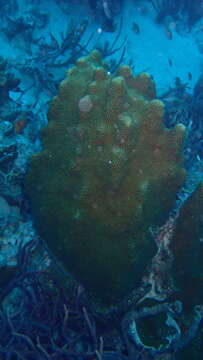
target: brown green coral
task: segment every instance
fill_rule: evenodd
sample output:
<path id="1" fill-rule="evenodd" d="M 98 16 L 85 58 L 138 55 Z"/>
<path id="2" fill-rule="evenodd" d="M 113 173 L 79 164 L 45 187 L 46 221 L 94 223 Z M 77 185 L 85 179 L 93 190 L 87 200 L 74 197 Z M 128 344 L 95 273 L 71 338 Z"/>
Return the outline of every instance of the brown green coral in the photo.
<path id="1" fill-rule="evenodd" d="M 156 100 L 155 84 L 148 74 L 133 76 L 129 66 L 122 66 L 115 76 L 108 73 L 99 53 L 95 51 L 88 56 L 77 61 L 76 65 L 67 72 L 67 76 L 61 85 L 58 96 L 54 98 L 48 115 L 49 123 L 42 133 L 43 151 L 34 157 L 26 181 L 26 189 L 31 199 L 37 228 L 64 266 L 68 269 L 95 295 L 105 302 L 113 302 L 118 300 L 129 292 L 140 280 L 146 265 L 155 251 L 155 246 L 149 235 L 150 226 L 159 225 L 164 221 L 175 199 L 175 195 L 184 180 L 185 174 L 182 165 L 181 148 L 184 135 L 184 128 L 180 126 L 170 130 L 166 129 L 163 124 L 164 107 L 162 101 Z"/>

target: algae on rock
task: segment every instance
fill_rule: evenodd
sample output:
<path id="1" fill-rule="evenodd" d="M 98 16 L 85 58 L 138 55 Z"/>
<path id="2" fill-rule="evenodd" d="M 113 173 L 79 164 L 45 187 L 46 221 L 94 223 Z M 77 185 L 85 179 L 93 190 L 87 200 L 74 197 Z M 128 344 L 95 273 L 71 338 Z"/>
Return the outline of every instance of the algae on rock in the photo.
<path id="1" fill-rule="evenodd" d="M 162 102 L 156 99 L 155 84 L 147 73 L 133 76 L 128 66 L 121 66 L 116 75 L 109 74 L 98 52 L 94 51 L 89 56 L 79 59 L 74 67 L 69 70 L 65 79 L 61 84 L 58 96 L 53 99 L 48 115 L 49 123 L 42 133 L 43 151 L 34 156 L 26 180 L 26 190 L 31 199 L 33 212 L 37 229 L 54 253 L 66 268 L 95 296 L 105 303 L 114 303 L 130 292 L 139 282 L 149 261 L 156 251 L 155 245 L 150 236 L 150 227 L 162 224 L 174 203 L 176 194 L 183 182 L 185 177 L 181 152 L 184 135 L 184 127 L 179 125 L 172 129 L 166 129 L 163 123 L 164 106 Z"/>

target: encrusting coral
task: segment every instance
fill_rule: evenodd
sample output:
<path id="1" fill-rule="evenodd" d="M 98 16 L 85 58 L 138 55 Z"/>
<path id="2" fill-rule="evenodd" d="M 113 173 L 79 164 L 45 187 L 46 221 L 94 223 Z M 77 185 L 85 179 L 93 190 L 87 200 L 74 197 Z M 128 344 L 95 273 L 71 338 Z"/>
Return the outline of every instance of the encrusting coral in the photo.
<path id="1" fill-rule="evenodd" d="M 185 179 L 181 151 L 184 135 L 184 126 L 178 125 L 171 130 L 164 128 L 163 119 L 164 106 L 162 102 L 156 99 L 155 83 L 147 73 L 134 76 L 128 66 L 121 66 L 116 75 L 109 74 L 106 67 L 97 51 L 93 51 L 89 56 L 79 59 L 74 67 L 67 72 L 67 76 L 61 84 L 58 96 L 53 99 L 48 115 L 49 123 L 42 133 L 43 151 L 34 156 L 26 180 L 26 190 L 31 199 L 36 226 L 40 234 L 47 242 L 54 253 L 66 268 L 75 275 L 92 294 L 107 304 L 116 302 L 131 291 L 139 282 L 147 264 L 156 251 L 156 247 L 150 235 L 149 227 L 161 225 L 166 219 L 169 211 L 174 203 L 176 194 Z"/>
<path id="2" fill-rule="evenodd" d="M 183 302 L 186 310 L 193 308 L 196 305 L 202 303 L 203 268 L 202 256 L 203 254 L 202 244 L 203 220 L 202 212 L 203 206 L 203 182 L 201 182 L 193 193 L 185 202 L 180 211 L 179 216 L 176 222 L 176 227 L 170 245 L 173 255 L 174 261 L 172 274 L 173 274 L 174 283 L 179 297 Z M 193 294 L 190 296 L 187 294 Z"/>

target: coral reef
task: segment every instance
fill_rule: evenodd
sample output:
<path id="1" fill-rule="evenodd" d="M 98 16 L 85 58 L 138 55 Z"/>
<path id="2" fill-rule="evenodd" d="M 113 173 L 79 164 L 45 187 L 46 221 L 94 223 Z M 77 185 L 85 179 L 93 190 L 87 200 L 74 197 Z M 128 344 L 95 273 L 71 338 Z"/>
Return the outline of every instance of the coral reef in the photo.
<path id="1" fill-rule="evenodd" d="M 20 80 L 15 78 L 9 71 L 8 73 L 7 62 L 4 58 L 0 56 L 0 89 L 1 93 L 0 104 L 7 100 L 9 96 L 9 91 L 17 89 L 20 82 Z"/>
<path id="2" fill-rule="evenodd" d="M 182 308 L 182 304 L 179 300 L 172 303 L 163 303 L 148 308 L 148 307 L 126 313 L 122 321 L 122 329 L 126 344 L 128 349 L 129 357 L 137 359 L 141 355 L 140 359 L 145 359 L 149 357 L 151 359 L 159 359 L 159 355 L 166 359 L 170 360 L 174 359 L 174 354 L 186 346 L 195 336 L 203 317 L 203 306 L 195 306 L 193 317 L 190 324 L 187 329 L 183 332 L 182 327 L 183 319 L 181 319 Z M 155 331 L 153 333 L 149 331 L 147 340 L 148 344 L 144 343 L 142 338 L 146 334 L 147 320 L 150 318 L 156 318 L 157 323 L 154 327 Z M 144 326 L 145 330 L 140 326 L 138 326 L 141 319 L 145 318 Z M 159 337 L 162 338 L 162 343 L 157 341 Z M 160 315 L 161 313 L 167 315 L 161 318 Z M 156 346 L 152 343 L 156 341 Z M 152 324 L 152 319 L 149 320 Z"/>
<path id="3" fill-rule="evenodd" d="M 189 310 L 195 305 L 202 303 L 202 276 L 203 272 L 202 255 L 202 241 L 203 221 L 202 217 L 203 197 L 203 183 L 200 183 L 196 190 L 194 192 L 187 200 L 183 206 L 178 217 L 174 234 L 171 241 L 171 247 L 174 257 L 173 276 L 179 297 L 184 304 L 186 309 Z M 192 296 L 188 296 L 188 294 L 192 294 Z"/>
<path id="4" fill-rule="evenodd" d="M 124 360 L 138 359 L 142 360 L 149 359 L 158 360 L 163 359 L 174 360 L 178 354 L 180 359 L 186 359 L 195 336 L 201 344 L 201 325 L 203 314 L 203 307 L 196 305 L 189 317 L 185 316 L 183 304 L 178 300 L 142 307 L 138 304 L 129 305 L 125 308 L 114 307 L 114 312 L 106 314 L 99 314 L 95 312 L 84 288 L 66 274 L 62 273 L 53 258 L 47 253 L 43 243 L 35 234 L 30 242 L 20 247 L 16 267 L 6 273 L 1 269 L 1 275 L 6 275 L 6 281 L 10 280 L 8 285 L 1 290 L 0 295 L 1 310 L 0 314 L 2 326 L 0 330 L 1 339 L 0 353 L 3 359 L 8 357 L 12 358 L 41 359 L 49 358 L 60 359 L 97 359 L 107 360 L 111 359 Z M 1 278 L 0 287 L 4 285 Z"/>
<path id="5" fill-rule="evenodd" d="M 27 167 L 27 161 L 33 152 L 37 150 L 37 146 L 35 142 L 36 138 L 37 127 L 32 126 L 32 122 L 34 115 L 29 106 L 20 104 L 15 100 L 21 96 L 20 81 L 14 72 L 7 59 L 0 57 L 0 89 L 1 93 L 0 106 L 0 177 L 0 279 L 0 292 L 4 288 L 15 275 L 18 255 L 19 247 L 26 243 L 32 239 L 33 233 L 32 221 L 28 221 L 27 208 L 25 204 L 25 198 L 22 189 L 22 179 Z"/>
<path id="6" fill-rule="evenodd" d="M 164 110 L 163 103 L 155 99 L 156 95 L 155 84 L 148 74 L 144 73 L 133 77 L 129 66 L 121 66 L 115 76 L 108 73 L 99 53 L 95 51 L 88 56 L 79 59 L 74 67 L 69 70 L 66 78 L 61 84 L 58 96 L 54 98 L 48 115 L 49 123 L 42 133 L 42 141 L 45 149 L 33 158 L 26 180 L 26 190 L 32 201 L 32 207 L 35 219 L 35 223 L 40 235 L 46 240 L 54 253 L 67 269 L 77 277 L 90 292 L 106 303 L 118 301 L 138 284 L 149 261 L 156 251 L 156 246 L 150 236 L 149 227 L 162 225 L 175 201 L 175 196 L 184 181 L 185 173 L 182 163 L 181 149 L 184 136 L 184 126 L 177 126 L 173 129 L 166 129 L 162 123 Z"/>

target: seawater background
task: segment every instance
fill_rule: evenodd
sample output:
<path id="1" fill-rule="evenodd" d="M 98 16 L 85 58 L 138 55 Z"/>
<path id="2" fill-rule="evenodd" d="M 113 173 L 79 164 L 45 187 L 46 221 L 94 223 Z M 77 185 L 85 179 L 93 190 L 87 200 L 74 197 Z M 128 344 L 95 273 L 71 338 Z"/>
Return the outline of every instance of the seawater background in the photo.
<path id="1" fill-rule="evenodd" d="M 179 29 L 180 33 L 176 32 L 178 25 L 173 20 L 169 21 L 169 25 L 172 35 L 172 39 L 169 39 L 166 27 L 162 24 L 155 24 L 156 12 L 148 1 L 138 1 L 128 0 L 123 2 L 122 11 L 115 17 L 115 21 L 118 25 L 122 16 L 123 22 L 120 43 L 127 37 L 126 46 L 125 62 L 132 60 L 135 72 L 147 71 L 155 78 L 159 96 L 170 87 L 168 86 L 173 86 L 175 77 L 179 77 L 184 82 L 188 82 L 192 89 L 200 74 L 202 69 L 202 56 L 198 47 L 197 42 L 201 44 L 202 20 L 197 23 L 190 31 L 185 28 Z M 28 16 L 34 13 L 37 19 L 37 11 L 48 15 L 48 23 L 44 28 L 38 29 L 34 28 L 30 37 L 26 42 L 26 37 L 24 31 L 14 34 L 13 39 L 7 39 L 2 31 L 0 37 L 1 55 L 6 56 L 13 65 L 20 64 L 36 56 L 43 55 L 43 48 L 39 49 L 37 39 L 44 37 L 45 43 L 50 44 L 50 33 L 52 33 L 60 44 L 61 40 L 61 33 L 65 33 L 70 20 L 77 24 L 87 19 L 88 21 L 88 27 L 83 39 L 83 44 L 87 40 L 90 34 L 94 34 L 93 38 L 88 47 L 90 49 L 101 45 L 106 41 L 113 42 L 116 33 L 99 32 L 98 29 L 102 26 L 97 21 L 94 14 L 89 7 L 87 1 L 62 1 L 46 0 L 33 2 L 18 0 L 19 7 L 18 12 L 14 11 L 12 15 L 14 18 L 20 15 Z M 31 92 L 27 92 L 26 96 L 21 101 L 32 104 L 35 94 Z M 29 79 L 22 75 L 22 81 L 21 88 L 25 89 L 29 83 Z M 134 21 L 140 27 L 140 33 L 136 35 L 132 29 Z M 53 70 L 53 76 L 57 78 L 58 71 Z M 192 78 L 189 82 L 188 75 L 188 71 L 192 74 Z M 1 26 L 5 27 L 6 22 L 2 22 Z M 113 57 L 119 57 L 119 52 Z M 45 100 L 45 94 L 42 98 L 41 101 Z M 168 63 L 170 58 L 172 66 Z M 61 71 L 60 77 L 63 76 Z"/>

